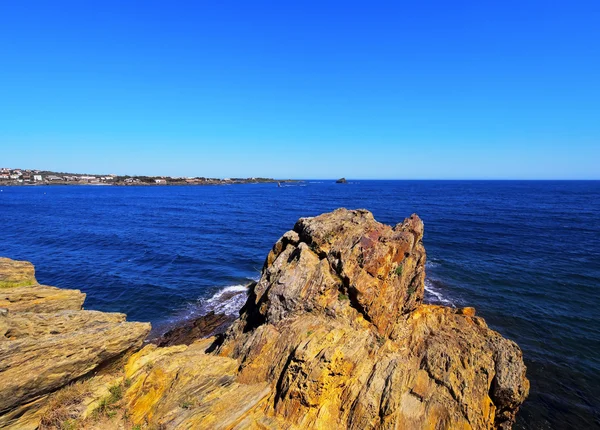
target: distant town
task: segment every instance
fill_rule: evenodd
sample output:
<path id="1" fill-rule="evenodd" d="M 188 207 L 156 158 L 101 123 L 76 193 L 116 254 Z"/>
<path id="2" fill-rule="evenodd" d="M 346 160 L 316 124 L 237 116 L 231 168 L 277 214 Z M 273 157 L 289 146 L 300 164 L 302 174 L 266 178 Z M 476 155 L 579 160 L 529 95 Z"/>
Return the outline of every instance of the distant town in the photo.
<path id="1" fill-rule="evenodd" d="M 111 185 L 115 186 L 148 185 L 219 185 L 249 183 L 260 183 L 291 182 L 287 180 L 278 180 L 267 178 L 228 178 L 186 177 L 151 176 L 126 176 L 113 174 L 103 175 L 80 174 L 13 168 L 0 168 L 0 185 Z"/>

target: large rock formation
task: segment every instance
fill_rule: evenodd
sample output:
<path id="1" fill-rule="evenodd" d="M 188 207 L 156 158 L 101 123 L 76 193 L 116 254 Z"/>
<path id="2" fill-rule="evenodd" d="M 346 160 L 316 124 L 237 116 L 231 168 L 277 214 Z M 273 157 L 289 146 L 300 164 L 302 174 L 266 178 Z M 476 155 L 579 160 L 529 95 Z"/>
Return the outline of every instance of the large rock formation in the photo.
<path id="1" fill-rule="evenodd" d="M 422 222 L 415 214 L 393 228 L 374 221 L 370 212 L 341 210 L 300 221 L 277 242 L 268 257 L 260 279 L 249 299 L 240 318 L 232 327 L 217 351 L 220 355 L 236 358 L 240 364 L 238 379 L 247 383 L 269 381 L 273 387 L 266 414 L 284 418 L 289 423 L 302 428 L 476 428 L 509 427 L 529 388 L 521 353 L 517 345 L 489 329 L 481 318 L 475 317 L 473 308 L 459 310 L 423 304 L 425 265 Z"/>
<path id="2" fill-rule="evenodd" d="M 77 290 L 67 290 L 39 285 L 35 279 L 33 264 L 26 262 L 15 261 L 2 258 L 0 262 L 0 350 L 0 427 L 13 425 L 17 428 L 27 427 L 23 421 L 13 421 L 42 404 L 47 394 L 92 371 L 105 362 L 132 348 L 139 348 L 150 329 L 150 324 L 125 322 L 125 314 L 81 310 L 86 295 Z"/>
<path id="3" fill-rule="evenodd" d="M 425 252 L 422 242 L 424 225 L 415 214 L 393 228 L 376 222 L 368 211 L 340 209 L 317 217 L 302 219 L 276 243 L 267 258 L 259 281 L 252 288 L 239 317 L 224 335 L 183 345 L 163 347 L 148 345 L 128 358 L 124 366 L 97 375 L 89 380 L 90 387 L 79 402 L 66 402 L 61 416 L 69 416 L 70 423 L 82 428 L 120 428 L 277 429 L 331 428 L 372 429 L 510 428 L 529 387 L 519 346 L 487 327 L 472 308 L 455 309 L 423 304 Z M 119 396 L 99 398 L 97 386 L 111 386 L 102 393 L 119 392 Z M 99 419 L 92 411 L 111 411 Z M 48 410 L 41 422 L 57 422 L 48 418 Z"/>

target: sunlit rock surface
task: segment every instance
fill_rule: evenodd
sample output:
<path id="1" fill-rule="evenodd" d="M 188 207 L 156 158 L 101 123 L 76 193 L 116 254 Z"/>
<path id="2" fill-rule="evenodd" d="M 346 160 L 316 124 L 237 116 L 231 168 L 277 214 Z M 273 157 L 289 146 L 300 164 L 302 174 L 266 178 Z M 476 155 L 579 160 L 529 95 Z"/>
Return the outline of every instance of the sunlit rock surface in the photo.
<path id="1" fill-rule="evenodd" d="M 130 349 L 138 349 L 151 328 L 148 323 L 126 323 L 124 314 L 81 310 L 85 295 L 77 290 L 67 290 L 38 285 L 31 263 L 0 259 L 0 268 L 2 283 L 0 290 L 0 426 L 11 426 L 24 429 L 25 424 L 14 420 L 32 409 L 36 409 L 43 401 L 47 394 L 92 371 L 102 364 Z"/>

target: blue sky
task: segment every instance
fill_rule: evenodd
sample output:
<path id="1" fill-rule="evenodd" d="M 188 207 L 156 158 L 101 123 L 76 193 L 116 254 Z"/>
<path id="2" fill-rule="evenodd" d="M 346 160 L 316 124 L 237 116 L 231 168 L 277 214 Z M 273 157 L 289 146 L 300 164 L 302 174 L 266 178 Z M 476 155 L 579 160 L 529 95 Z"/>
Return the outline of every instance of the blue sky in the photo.
<path id="1" fill-rule="evenodd" d="M 0 165 L 79 172 L 230 177 L 257 176 L 304 178 L 388 178 L 409 179 L 442 178 L 600 179 L 600 1 L 469 1 L 373 2 L 275 1 L 271 2 L 43 1 L 18 0 L 0 3 Z"/>

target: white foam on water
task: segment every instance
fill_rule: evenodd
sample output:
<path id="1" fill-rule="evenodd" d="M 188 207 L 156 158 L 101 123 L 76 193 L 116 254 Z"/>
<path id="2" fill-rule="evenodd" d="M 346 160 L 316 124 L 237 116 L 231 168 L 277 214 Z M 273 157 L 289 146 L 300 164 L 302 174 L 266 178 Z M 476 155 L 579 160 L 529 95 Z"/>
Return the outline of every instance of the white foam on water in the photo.
<path id="1" fill-rule="evenodd" d="M 207 302 L 216 301 L 217 301 L 225 294 L 230 292 L 233 293 L 238 292 L 242 292 L 247 290 L 247 285 L 243 285 L 239 284 L 241 285 L 235 285 L 226 287 L 214 294 L 211 298 L 207 299 Z"/>
<path id="2" fill-rule="evenodd" d="M 211 297 L 207 299 L 200 299 L 199 301 L 203 309 L 203 313 L 207 313 L 211 311 L 217 313 L 223 313 L 229 315 L 237 315 L 239 311 L 246 301 L 248 285 L 238 285 L 228 286 L 218 291 Z"/>
<path id="3" fill-rule="evenodd" d="M 456 307 L 453 301 L 445 297 L 438 288 L 435 287 L 429 279 L 425 279 L 425 288 L 426 298 L 425 296 L 426 301 L 433 301 L 444 304 L 449 306 Z M 427 295 L 430 295 L 429 300 L 428 299 Z"/>
<path id="4" fill-rule="evenodd" d="M 210 297 L 206 298 L 202 298 L 190 303 L 183 309 L 173 315 L 167 320 L 153 326 L 152 331 L 155 336 L 160 336 L 170 329 L 184 323 L 212 312 L 216 314 L 224 314 L 236 317 L 239 315 L 239 311 L 245 303 L 247 298 L 248 285 L 237 284 L 221 288 Z"/>

